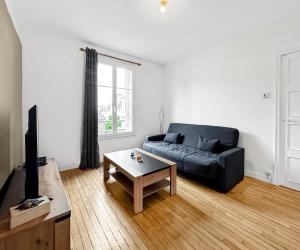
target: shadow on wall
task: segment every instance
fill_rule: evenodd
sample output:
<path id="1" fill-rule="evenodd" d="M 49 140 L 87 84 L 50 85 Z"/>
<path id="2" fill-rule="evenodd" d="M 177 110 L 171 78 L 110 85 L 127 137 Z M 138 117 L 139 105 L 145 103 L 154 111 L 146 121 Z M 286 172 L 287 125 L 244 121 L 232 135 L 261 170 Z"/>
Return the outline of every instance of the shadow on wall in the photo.
<path id="1" fill-rule="evenodd" d="M 6 109 L 5 111 L 1 109 L 0 112 L 0 164 L 0 188 L 1 190 L 2 186 L 6 180 L 11 171 L 10 152 L 10 115 L 8 111 Z"/>
<path id="2" fill-rule="evenodd" d="M 272 165 L 269 163 L 269 159 L 267 159 L 266 155 L 268 155 L 268 152 L 265 152 L 265 150 L 261 145 L 257 139 L 256 137 L 251 134 L 246 133 L 240 131 L 239 147 L 240 146 L 245 148 L 245 171 L 251 172 L 254 174 L 262 175 L 265 176 L 265 172 L 268 171 L 272 172 L 272 168 L 271 170 Z"/>

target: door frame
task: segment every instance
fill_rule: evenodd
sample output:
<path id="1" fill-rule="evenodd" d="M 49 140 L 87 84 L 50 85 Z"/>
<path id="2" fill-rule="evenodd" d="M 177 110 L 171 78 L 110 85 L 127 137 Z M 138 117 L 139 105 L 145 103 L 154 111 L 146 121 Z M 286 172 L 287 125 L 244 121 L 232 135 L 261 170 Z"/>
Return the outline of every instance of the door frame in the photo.
<path id="1" fill-rule="evenodd" d="M 300 52 L 300 47 L 290 49 L 286 49 L 278 52 L 276 58 L 276 84 L 275 111 L 276 109 L 275 116 L 275 140 L 274 144 L 275 158 L 274 167 L 273 180 L 273 184 L 278 185 L 282 184 L 282 179 L 281 173 L 282 165 L 284 158 L 284 152 L 285 142 L 283 136 L 283 131 L 282 127 L 283 115 L 282 105 L 284 101 L 282 97 L 282 90 L 283 82 L 282 75 L 283 57 L 289 54 Z"/>

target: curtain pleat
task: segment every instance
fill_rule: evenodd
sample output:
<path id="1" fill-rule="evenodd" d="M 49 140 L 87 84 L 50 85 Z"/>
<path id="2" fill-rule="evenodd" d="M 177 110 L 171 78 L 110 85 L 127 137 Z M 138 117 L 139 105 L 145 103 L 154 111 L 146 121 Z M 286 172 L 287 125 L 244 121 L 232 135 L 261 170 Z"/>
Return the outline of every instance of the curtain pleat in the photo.
<path id="1" fill-rule="evenodd" d="M 97 75 L 98 59 L 97 52 L 93 49 L 86 48 L 86 59 L 85 78 L 84 101 L 83 127 L 82 144 L 81 156 L 80 169 L 96 168 L 100 166 L 99 156 L 98 135 L 98 115 L 97 80 Z"/>

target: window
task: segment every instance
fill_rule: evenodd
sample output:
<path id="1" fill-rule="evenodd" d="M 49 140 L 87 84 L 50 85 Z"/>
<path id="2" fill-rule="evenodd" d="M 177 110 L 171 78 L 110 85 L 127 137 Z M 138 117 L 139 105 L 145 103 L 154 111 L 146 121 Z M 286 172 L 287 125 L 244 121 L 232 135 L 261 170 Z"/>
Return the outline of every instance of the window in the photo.
<path id="1" fill-rule="evenodd" d="M 114 136 L 127 135 L 133 132 L 133 71 L 127 67 L 101 62 L 98 65 L 98 128 L 100 137 L 110 137 Z"/>

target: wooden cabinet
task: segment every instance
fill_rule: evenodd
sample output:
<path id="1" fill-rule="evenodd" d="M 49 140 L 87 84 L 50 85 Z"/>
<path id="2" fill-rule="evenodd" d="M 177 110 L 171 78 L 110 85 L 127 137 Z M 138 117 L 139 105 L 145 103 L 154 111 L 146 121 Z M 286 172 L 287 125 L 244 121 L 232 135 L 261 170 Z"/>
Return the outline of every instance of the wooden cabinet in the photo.
<path id="1" fill-rule="evenodd" d="M 48 159 L 48 164 L 39 168 L 39 191 L 40 195 L 47 195 L 51 200 L 51 212 L 46 215 L 28 222 L 13 229 L 9 230 L 9 207 L 16 205 L 22 199 L 24 190 L 23 186 L 25 174 L 22 167 L 16 169 L 11 184 L 0 209 L 0 250 L 15 250 L 20 249 L 24 250 L 55 249 L 61 250 L 70 249 L 70 219 L 71 211 L 68 203 L 57 167 L 56 163 L 54 159 Z"/>

